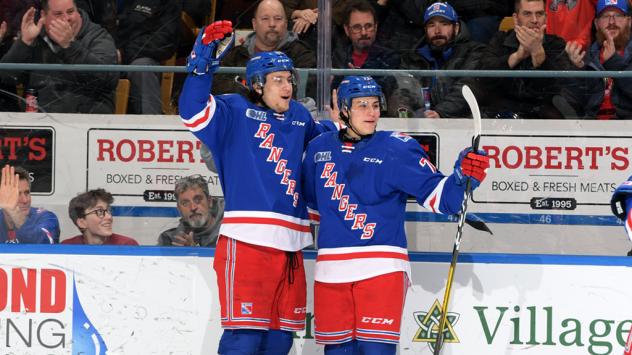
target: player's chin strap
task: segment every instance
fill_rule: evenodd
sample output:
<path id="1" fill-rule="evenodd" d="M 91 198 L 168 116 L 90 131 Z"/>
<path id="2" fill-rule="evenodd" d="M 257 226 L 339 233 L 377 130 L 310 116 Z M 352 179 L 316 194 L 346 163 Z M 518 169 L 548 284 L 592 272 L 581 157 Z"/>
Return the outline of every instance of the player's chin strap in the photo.
<path id="1" fill-rule="evenodd" d="M 358 142 L 366 138 L 370 137 L 374 135 L 375 131 L 370 134 L 363 135 L 358 132 L 352 125 L 348 116 L 341 112 L 340 113 L 340 117 L 343 122 L 347 127 L 346 129 L 340 130 L 340 138 L 345 142 L 351 142 L 353 143 Z M 347 129 L 350 129 L 360 138 L 352 137 L 347 133 Z"/>

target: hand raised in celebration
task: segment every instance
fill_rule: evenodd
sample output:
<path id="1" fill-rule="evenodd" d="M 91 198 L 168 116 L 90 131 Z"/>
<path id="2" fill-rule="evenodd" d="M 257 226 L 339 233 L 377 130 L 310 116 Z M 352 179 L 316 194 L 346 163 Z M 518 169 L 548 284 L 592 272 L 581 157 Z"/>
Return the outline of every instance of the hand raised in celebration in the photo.
<path id="1" fill-rule="evenodd" d="M 0 23 L 0 42 L 2 42 L 7 32 L 8 28 L 6 21 L 2 21 L 2 23 Z"/>
<path id="2" fill-rule="evenodd" d="M 608 60 L 615 54 L 616 50 L 616 48 L 614 42 L 614 38 L 610 32 L 608 31 L 604 31 L 606 38 L 603 43 L 602 45 L 603 51 L 602 50 L 603 60 L 604 62 Z"/>
<path id="3" fill-rule="evenodd" d="M 196 40 L 192 51 L 188 58 L 186 67 L 187 72 L 199 75 L 215 72 L 219 67 L 220 61 L 227 52 L 231 49 L 234 44 L 235 39 L 231 21 L 217 21 L 201 30 Z"/>
<path id="4" fill-rule="evenodd" d="M 344 125 L 344 124 L 340 119 L 340 112 L 338 106 L 337 89 L 333 89 L 332 92 L 331 97 L 332 105 L 326 109 L 329 111 L 330 117 L 331 120 L 335 123 L 340 125 Z"/>
<path id="5" fill-rule="evenodd" d="M 568 41 L 565 47 L 565 51 L 568 56 L 570 61 L 578 68 L 583 68 L 585 65 L 584 58 L 586 53 L 578 42 L 572 41 Z"/>
<path id="6" fill-rule="evenodd" d="M 22 18 L 21 27 L 21 40 L 28 46 L 32 45 L 34 41 L 40 33 L 42 29 L 44 21 L 44 14 L 36 24 L 35 22 L 35 15 L 37 10 L 31 6 L 25 13 Z"/>
<path id="7" fill-rule="evenodd" d="M 19 180 L 19 176 L 15 172 L 14 166 L 5 165 L 2 169 L 1 173 L 0 190 L 0 208 L 7 210 L 14 210 L 17 208 L 19 197 L 19 190 L 18 186 Z"/>

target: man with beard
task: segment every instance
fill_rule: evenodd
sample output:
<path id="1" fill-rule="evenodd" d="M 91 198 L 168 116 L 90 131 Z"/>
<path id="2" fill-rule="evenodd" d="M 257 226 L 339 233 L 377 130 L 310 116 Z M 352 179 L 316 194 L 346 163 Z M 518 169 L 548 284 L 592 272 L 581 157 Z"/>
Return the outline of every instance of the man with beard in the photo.
<path id="1" fill-rule="evenodd" d="M 596 17 L 594 21 L 596 32 L 596 40 L 591 46 L 587 55 L 576 42 L 569 42 L 565 48 L 572 62 L 579 68 L 590 70 L 626 71 L 632 69 L 632 43 L 630 39 L 631 20 L 627 0 L 599 0 L 596 9 Z M 585 117 L 603 119 L 627 119 L 632 118 L 632 78 L 598 78 L 583 80 L 584 85 L 575 100 L 584 103 Z"/>
<path id="2" fill-rule="evenodd" d="M 175 193 L 177 204 L 177 208 L 181 216 L 179 225 L 175 228 L 168 229 L 160 234 L 158 241 L 159 246 L 197 246 L 210 247 L 215 246 L 217 240 L 219 229 L 223 215 L 223 208 L 218 201 L 211 197 L 208 189 L 208 185 L 204 178 L 198 175 L 185 177 L 178 180 L 175 186 Z"/>
<path id="3" fill-rule="evenodd" d="M 111 194 L 103 189 L 95 189 L 79 194 L 70 201 L 68 209 L 70 218 L 80 231 L 80 235 L 63 240 L 61 244 L 105 245 L 119 245 L 138 246 L 138 242 L 132 238 L 117 234 L 112 232 L 113 218 L 111 206 L 113 202 L 113 198 Z"/>
<path id="4" fill-rule="evenodd" d="M 481 69 L 494 70 L 570 70 L 574 68 L 564 50 L 566 43 L 561 37 L 545 34 L 546 24 L 545 0 L 516 0 L 514 16 L 515 29 L 508 32 L 498 32 L 490 42 L 481 60 Z M 480 95 L 485 99 L 481 102 L 484 111 L 491 112 L 493 116 L 497 113 L 511 111 L 511 116 L 523 118 L 564 118 L 575 114 L 565 98 L 561 94 L 561 88 L 566 84 L 565 80 L 550 78 L 490 78 L 485 81 L 487 95 Z"/>
<path id="5" fill-rule="evenodd" d="M 293 62 L 296 68 L 312 68 L 316 66 L 316 59 L 314 51 L 293 32 L 287 30 L 288 24 L 283 4 L 278 0 L 263 0 L 257 7 L 252 22 L 253 32 L 247 36 L 243 44 L 236 46 L 226 54 L 220 66 L 233 67 L 245 67 L 248 61 L 257 53 L 261 52 L 280 51 L 285 53 Z M 213 94 L 236 93 L 247 95 L 248 90 L 242 79 L 232 74 L 215 76 L 213 86 Z"/>
<path id="6" fill-rule="evenodd" d="M 460 23 L 457 13 L 450 4 L 437 2 L 429 6 L 424 13 L 425 35 L 414 49 L 402 55 L 401 69 L 472 70 L 478 67 L 484 45 L 469 40 L 469 34 L 466 27 Z M 426 106 L 423 116 L 429 118 L 454 117 L 464 117 L 469 114 L 469 109 L 461 93 L 461 88 L 464 83 L 470 83 L 471 79 L 467 79 L 451 77 L 426 77 L 421 80 L 422 86 L 429 87 L 431 102 L 430 108 Z M 405 95 L 398 88 L 395 95 L 400 96 Z M 424 99 L 412 100 L 418 104 Z M 400 105 L 405 100 L 399 100 Z M 392 104 L 392 98 L 388 104 Z M 415 112 L 415 106 L 411 109 Z"/>

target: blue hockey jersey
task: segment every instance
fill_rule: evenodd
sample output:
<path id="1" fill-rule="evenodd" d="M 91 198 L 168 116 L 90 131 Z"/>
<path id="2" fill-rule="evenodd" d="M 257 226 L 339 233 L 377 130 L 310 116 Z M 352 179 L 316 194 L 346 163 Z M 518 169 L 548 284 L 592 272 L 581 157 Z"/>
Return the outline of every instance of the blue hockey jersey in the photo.
<path id="1" fill-rule="evenodd" d="M 351 282 L 397 271 L 404 271 L 410 274 L 405 231 L 405 209 L 408 195 L 414 196 L 418 203 L 436 213 L 459 213 L 464 194 L 464 187 L 458 186 L 453 176 L 445 176 L 436 170 L 419 144 L 411 137 L 397 132 L 379 131 L 372 136 L 354 144 L 341 141 L 338 134 L 334 132 L 323 133 L 309 144 L 303 160 L 303 184 L 304 194 L 311 212 L 319 214 L 320 224 L 318 239 L 318 253 L 315 272 L 315 280 L 323 282 Z"/>
<path id="2" fill-rule="evenodd" d="M 55 244 L 59 243 L 60 228 L 58 218 L 53 212 L 40 208 L 35 208 L 31 207 L 23 225 L 13 233 L 7 230 L 4 213 L 0 213 L 0 243 L 44 244 Z"/>
<path id="3" fill-rule="evenodd" d="M 225 199 L 225 214 L 219 233 L 244 242 L 295 252 L 313 243 L 304 200 L 300 196 L 300 172 L 302 156 L 308 142 L 322 132 L 333 127 L 326 128 L 312 119 L 308 111 L 300 104 L 292 99 L 288 111 L 281 114 L 254 104 L 241 95 L 231 94 L 216 96 L 210 95 L 211 75 L 187 77 L 180 100 L 180 113 L 185 126 L 212 151 Z"/>

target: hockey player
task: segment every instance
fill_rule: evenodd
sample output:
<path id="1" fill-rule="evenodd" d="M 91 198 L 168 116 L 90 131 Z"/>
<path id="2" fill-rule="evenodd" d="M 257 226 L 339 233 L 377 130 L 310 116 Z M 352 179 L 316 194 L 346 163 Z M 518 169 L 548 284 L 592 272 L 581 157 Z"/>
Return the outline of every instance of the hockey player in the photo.
<path id="1" fill-rule="evenodd" d="M 624 226 L 628 236 L 632 242 L 632 176 L 630 176 L 627 181 L 623 182 L 615 191 L 611 199 L 611 208 L 613 213 L 624 222 Z M 631 327 L 625 349 L 624 350 L 624 355 L 632 355 L 632 327 Z M 632 256 L 632 248 L 627 254 L 628 256 Z"/>
<path id="2" fill-rule="evenodd" d="M 627 181 L 624 182 L 615 190 L 611 199 L 611 207 L 613 214 L 623 221 L 625 229 L 630 240 L 632 241 L 632 213 L 630 213 L 632 209 L 632 176 L 630 176 Z M 628 256 L 632 256 L 632 249 L 627 254 Z"/>
<path id="3" fill-rule="evenodd" d="M 308 206 L 320 220 L 314 289 L 315 329 L 316 342 L 325 345 L 325 354 L 395 354 L 400 332 L 401 318 L 410 272 L 404 228 L 406 200 L 410 194 L 421 204 L 434 212 L 454 214 L 460 211 L 467 179 L 474 189 L 484 180 L 490 162 L 484 152 L 465 149 L 459 156 L 452 175 L 445 176 L 432 165 L 422 148 L 413 138 L 402 133 L 376 130 L 384 100 L 380 86 L 370 77 L 351 76 L 343 79 L 337 91 L 339 117 L 347 127 L 339 132 L 324 133 L 310 142 L 303 160 L 303 187 Z"/>
<path id="4" fill-rule="evenodd" d="M 184 123 L 212 152 L 225 198 L 225 214 L 220 230 L 214 260 L 221 307 L 221 323 L 224 330 L 219 346 L 219 354 L 287 354 L 292 346 L 292 332 L 304 329 L 306 310 L 306 284 L 301 249 L 313 243 L 305 204 L 299 195 L 301 158 L 308 142 L 324 130 L 323 126 L 315 122 L 304 107 L 292 99 L 295 76 L 292 62 L 283 52 L 270 52 L 258 53 L 247 63 L 246 78 L 249 91 L 248 97 L 232 94 L 216 96 L 210 95 L 213 77 L 222 56 L 233 45 L 232 24 L 228 21 L 218 21 L 205 28 L 198 37 L 187 63 L 188 76 L 184 84 L 179 103 L 180 114 Z"/>

